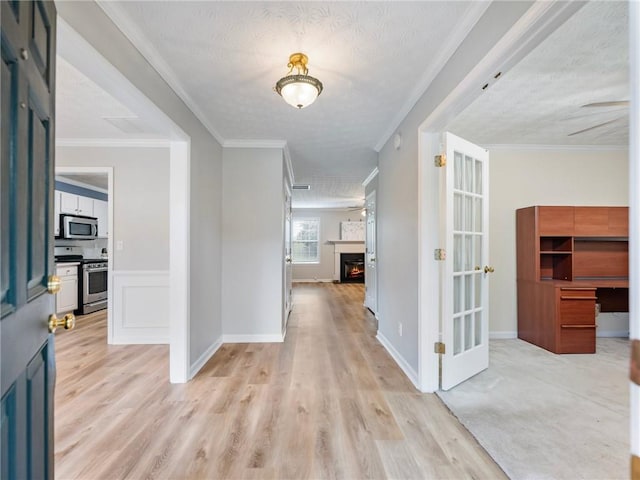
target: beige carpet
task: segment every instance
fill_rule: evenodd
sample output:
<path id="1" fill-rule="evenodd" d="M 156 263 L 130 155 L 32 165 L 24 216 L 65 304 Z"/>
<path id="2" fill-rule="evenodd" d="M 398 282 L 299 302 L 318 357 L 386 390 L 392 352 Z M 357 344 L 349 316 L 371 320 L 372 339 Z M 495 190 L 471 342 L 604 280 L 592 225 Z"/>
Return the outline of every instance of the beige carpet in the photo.
<path id="1" fill-rule="evenodd" d="M 439 392 L 440 396 L 453 412 L 512 479 L 629 479 L 629 393 L 628 372 L 630 343 L 627 339 L 599 338 L 597 342 L 597 353 L 593 355 L 556 355 L 520 340 L 494 340 L 490 342 L 490 365 L 488 369 L 448 392 Z"/>

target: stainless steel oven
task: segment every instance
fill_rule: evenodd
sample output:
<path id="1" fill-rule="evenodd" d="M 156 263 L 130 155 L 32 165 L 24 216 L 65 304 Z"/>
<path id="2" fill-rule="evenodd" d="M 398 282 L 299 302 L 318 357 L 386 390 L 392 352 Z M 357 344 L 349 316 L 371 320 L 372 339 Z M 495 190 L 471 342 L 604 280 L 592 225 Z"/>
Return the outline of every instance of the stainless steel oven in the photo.
<path id="1" fill-rule="evenodd" d="M 79 309 L 79 314 L 84 314 L 91 313 L 106 308 L 108 295 L 107 284 L 107 279 L 108 263 L 103 260 L 83 260 L 82 271 L 82 278 L 79 295 L 80 304 Z"/>

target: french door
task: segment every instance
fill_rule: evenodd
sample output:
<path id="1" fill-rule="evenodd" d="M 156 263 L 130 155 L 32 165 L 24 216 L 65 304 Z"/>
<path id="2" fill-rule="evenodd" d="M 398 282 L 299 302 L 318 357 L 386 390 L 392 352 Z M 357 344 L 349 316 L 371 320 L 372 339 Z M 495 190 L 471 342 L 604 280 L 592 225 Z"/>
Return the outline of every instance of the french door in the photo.
<path id="1" fill-rule="evenodd" d="M 0 272 L 1 315 L 0 320 L 0 370 L 1 374 L 0 433 L 0 479 L 32 478 L 42 479 L 53 478 L 53 396 L 55 377 L 54 341 L 47 326 L 48 317 L 55 312 L 54 298 L 47 293 L 56 291 L 55 279 L 48 279 L 53 267 L 53 224 L 54 108 L 56 16 L 54 3 L 50 1 L 1 1 L 1 62 L 0 173 Z"/>
<path id="2" fill-rule="evenodd" d="M 441 388 L 446 391 L 488 367 L 488 274 L 493 270 L 488 261 L 488 152 L 482 148 L 447 132 L 445 138 L 446 161 L 442 195 L 445 232 L 445 254 L 442 284 L 442 336 L 445 346 L 445 352 L 442 356 Z"/>

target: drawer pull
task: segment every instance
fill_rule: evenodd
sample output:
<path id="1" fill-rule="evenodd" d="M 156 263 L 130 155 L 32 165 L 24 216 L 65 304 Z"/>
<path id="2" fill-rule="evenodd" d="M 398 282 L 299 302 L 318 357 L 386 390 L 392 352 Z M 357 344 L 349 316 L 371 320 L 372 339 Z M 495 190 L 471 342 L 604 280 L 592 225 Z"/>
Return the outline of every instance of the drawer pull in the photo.
<path id="1" fill-rule="evenodd" d="M 584 296 L 561 296 L 560 299 L 563 300 L 597 300 L 597 297 L 593 296 L 588 296 L 590 297 Z"/>
<path id="2" fill-rule="evenodd" d="M 593 324 L 563 324 L 562 323 L 561 328 L 572 329 L 593 329 L 597 328 L 597 325 Z"/>

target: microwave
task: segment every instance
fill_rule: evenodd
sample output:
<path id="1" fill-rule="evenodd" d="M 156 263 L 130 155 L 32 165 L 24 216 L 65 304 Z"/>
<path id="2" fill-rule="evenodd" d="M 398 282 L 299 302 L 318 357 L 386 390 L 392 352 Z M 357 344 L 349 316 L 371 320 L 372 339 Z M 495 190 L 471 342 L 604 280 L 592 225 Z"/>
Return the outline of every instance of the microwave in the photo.
<path id="1" fill-rule="evenodd" d="M 92 240 L 97 238 L 98 234 L 98 218 L 66 214 L 60 214 L 60 238 L 69 239 L 79 239 Z"/>

